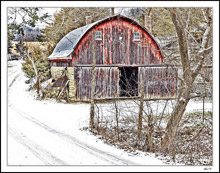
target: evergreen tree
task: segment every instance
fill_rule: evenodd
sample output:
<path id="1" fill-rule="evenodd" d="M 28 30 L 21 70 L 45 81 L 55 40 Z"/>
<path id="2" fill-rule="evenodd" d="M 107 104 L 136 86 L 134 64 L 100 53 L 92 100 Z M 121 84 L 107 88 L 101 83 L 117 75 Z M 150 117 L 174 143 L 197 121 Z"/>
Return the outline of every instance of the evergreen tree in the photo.
<path id="1" fill-rule="evenodd" d="M 17 45 L 16 43 L 16 49 L 15 49 L 17 53 L 19 53 L 20 56 L 24 58 L 26 53 L 27 53 L 27 49 L 28 49 L 26 45 L 25 47 L 25 42 L 24 44 L 23 39 L 21 39 L 18 43 Z"/>
<path id="2" fill-rule="evenodd" d="M 8 40 L 7 48 L 7 52 L 8 54 L 12 54 L 11 48 L 12 49 L 13 48 L 11 40 Z"/>
<path id="3" fill-rule="evenodd" d="M 40 80 L 46 80 L 50 78 L 50 64 L 45 55 L 44 50 L 41 50 L 43 49 L 39 47 L 41 46 L 34 45 L 31 47 L 29 47 L 31 53 L 29 54 L 29 58 L 25 58 L 25 63 L 23 63 L 22 69 L 25 73 L 26 75 L 29 79 L 33 79 L 36 78 L 36 74 L 34 70 L 34 68 L 32 64 L 31 59 L 33 60 L 37 70 L 40 77 Z"/>
<path id="4" fill-rule="evenodd" d="M 7 50 L 8 54 L 11 54 L 12 53 L 11 50 L 13 48 L 12 44 L 12 40 L 15 38 L 14 34 L 13 34 L 11 29 L 9 28 L 8 27 L 7 37 L 8 35 L 7 44 Z"/>
<path id="5" fill-rule="evenodd" d="M 36 38 L 38 42 L 46 42 L 46 40 L 45 29 L 41 29 L 40 32 L 41 33 L 36 35 L 38 36 Z"/>

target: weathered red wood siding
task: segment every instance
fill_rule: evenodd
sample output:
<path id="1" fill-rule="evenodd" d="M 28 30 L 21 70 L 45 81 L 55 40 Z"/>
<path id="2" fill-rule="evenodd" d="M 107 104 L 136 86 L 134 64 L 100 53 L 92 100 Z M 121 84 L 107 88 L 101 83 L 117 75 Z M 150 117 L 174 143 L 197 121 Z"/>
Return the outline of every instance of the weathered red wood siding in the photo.
<path id="1" fill-rule="evenodd" d="M 144 84 L 144 88 L 145 98 L 159 98 L 164 97 L 162 98 L 168 97 L 166 98 L 176 97 L 177 93 L 177 68 L 171 67 L 139 67 L 139 81 L 140 79 L 140 74 L 143 73 Z M 140 85 L 139 87 L 139 92 L 140 90 Z"/>
<path id="2" fill-rule="evenodd" d="M 139 26 L 137 26 L 123 19 L 119 20 L 115 19 L 113 20 L 104 22 L 95 27 L 85 34 L 75 49 L 73 56 L 72 63 L 73 67 L 76 64 L 92 64 L 92 50 L 93 46 L 92 44 L 93 36 L 92 31 L 98 31 L 96 30 L 102 31 L 102 40 L 95 40 L 95 50 L 96 64 L 103 64 L 110 65 L 114 64 L 127 65 L 162 64 L 162 57 L 159 48 L 155 42 L 148 33 Z M 140 41 L 134 41 L 133 36 L 135 31 L 140 33 Z"/>
<path id="3" fill-rule="evenodd" d="M 93 36 L 92 31 L 102 31 L 102 40 L 95 40 L 95 53 L 96 65 L 102 65 L 102 67 L 96 67 L 95 90 L 95 98 L 110 98 L 119 97 L 120 88 L 119 83 L 120 78 L 118 65 L 123 66 L 131 66 L 152 65 L 159 65 L 163 63 L 163 59 L 159 47 L 149 34 L 144 29 L 129 22 L 123 19 L 122 20 L 112 19 L 114 20 L 104 22 L 94 27 L 82 37 L 73 54 L 72 62 L 72 66 L 75 66 L 76 94 L 76 98 L 79 100 L 89 100 L 91 97 L 91 87 L 93 52 Z M 145 98 L 175 97 L 177 93 L 177 71 L 175 68 L 167 67 L 139 67 L 138 74 L 138 78 L 140 81 L 140 73 L 144 73 L 144 84 Z M 140 41 L 134 41 L 134 32 L 140 32 Z M 140 84 L 139 89 L 140 91 Z"/>
<path id="4" fill-rule="evenodd" d="M 113 98 L 118 96 L 118 80 L 119 80 L 117 67 L 97 67 L 95 75 L 96 75 L 95 84 L 95 98 Z M 89 100 L 91 96 L 91 87 L 92 71 L 92 67 L 76 67 L 75 70 L 75 75 L 77 91 L 76 92 L 76 98 L 79 100 Z"/>
<path id="5" fill-rule="evenodd" d="M 177 68 L 171 67 L 139 67 L 138 74 L 138 80 L 139 84 L 140 84 L 140 74 L 143 73 L 144 87 L 144 99 L 162 98 L 169 98 L 176 97 L 177 93 Z M 115 98 L 119 96 L 119 69 L 116 67 L 96 67 L 95 90 L 95 99 L 103 98 L 101 99 L 108 98 Z M 79 100 L 89 100 L 91 96 L 91 85 L 92 71 L 92 67 L 76 67 L 75 70 L 76 88 L 77 86 L 76 98 Z M 139 85 L 139 91 L 141 86 Z M 140 97 L 140 91 L 139 94 Z"/>

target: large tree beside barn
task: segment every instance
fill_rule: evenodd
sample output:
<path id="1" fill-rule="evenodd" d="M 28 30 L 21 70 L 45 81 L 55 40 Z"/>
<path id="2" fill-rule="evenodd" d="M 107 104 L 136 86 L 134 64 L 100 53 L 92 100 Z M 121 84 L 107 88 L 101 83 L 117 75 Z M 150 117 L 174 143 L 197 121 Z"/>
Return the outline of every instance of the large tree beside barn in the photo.
<path id="1" fill-rule="evenodd" d="M 206 59 L 212 56 L 212 17 L 210 8 L 199 9 L 191 9 L 167 8 L 171 16 L 173 23 L 175 27 L 178 38 L 179 48 L 181 63 L 183 71 L 183 77 L 176 105 L 171 115 L 171 117 L 167 125 L 167 132 L 162 142 L 162 146 L 166 148 L 170 151 L 172 150 L 172 145 L 176 135 L 178 128 L 178 126 L 181 120 L 185 110 L 188 103 L 191 98 L 191 90 L 196 78 L 201 72 L 202 67 Z M 198 26 L 202 27 L 201 30 L 196 31 L 201 33 L 199 37 L 201 40 L 200 42 L 196 41 L 196 37 L 190 34 L 192 28 L 194 29 Z M 195 25 L 191 24 L 193 23 L 191 16 L 196 14 L 201 15 L 202 19 Z M 194 38 L 193 43 L 189 41 L 189 37 Z M 187 22 L 184 22 L 183 16 L 188 18 Z M 191 45 L 195 45 L 192 51 L 190 47 Z"/>

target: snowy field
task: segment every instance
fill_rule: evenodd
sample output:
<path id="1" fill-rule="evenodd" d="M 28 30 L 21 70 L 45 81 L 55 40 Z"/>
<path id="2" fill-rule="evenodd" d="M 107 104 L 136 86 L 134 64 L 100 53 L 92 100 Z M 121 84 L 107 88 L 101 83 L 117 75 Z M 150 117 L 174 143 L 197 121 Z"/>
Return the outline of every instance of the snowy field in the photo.
<path id="1" fill-rule="evenodd" d="M 75 103 L 70 104 L 62 103 L 57 103 L 54 99 L 42 100 L 35 99 L 35 92 L 27 92 L 28 86 L 25 82 L 26 78 L 21 70 L 21 61 L 10 61 L 8 67 L 8 136 L 8 165 L 164 165 L 166 164 L 154 156 L 154 154 L 140 152 L 135 155 L 105 144 L 95 136 L 92 135 L 88 132 L 79 130 L 84 127 L 88 127 L 89 123 L 89 104 Z M 198 111 L 198 110 L 202 111 L 202 102 L 190 102 L 187 108 L 186 112 Z M 205 104 L 206 111 L 212 111 L 212 103 L 209 102 Z"/>

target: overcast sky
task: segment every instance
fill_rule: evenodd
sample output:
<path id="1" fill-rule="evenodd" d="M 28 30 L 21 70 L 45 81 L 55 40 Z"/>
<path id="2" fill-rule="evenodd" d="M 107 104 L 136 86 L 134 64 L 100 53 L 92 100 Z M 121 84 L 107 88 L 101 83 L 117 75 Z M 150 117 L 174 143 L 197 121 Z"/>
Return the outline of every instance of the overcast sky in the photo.
<path id="1" fill-rule="evenodd" d="M 46 13 L 50 14 L 48 15 L 53 15 L 54 13 L 59 12 L 61 8 L 42 8 L 40 11 L 39 15 L 41 16 L 42 15 Z M 15 20 L 18 24 L 22 22 L 22 16 L 18 14 L 16 16 L 16 20 Z M 44 28 L 45 27 L 45 23 L 41 23 L 39 22 L 35 25 L 40 28 Z M 15 16 L 11 15 L 8 13 L 8 15 L 13 17 L 14 18 L 10 20 L 10 22 L 14 20 Z"/>
<path id="2" fill-rule="evenodd" d="M 47 8 L 43 8 L 41 9 L 39 14 L 42 15 L 46 13 L 50 14 L 48 15 L 53 15 L 61 10 L 61 8 L 55 8 L 45 7 Z M 115 8 L 115 14 L 123 14 L 123 12 L 125 8 Z M 22 21 L 22 16 L 18 14 L 16 17 L 16 23 L 21 23 Z M 45 27 L 45 23 L 41 23 L 39 22 L 35 25 L 40 28 L 44 28 Z M 12 21 L 14 19 L 14 15 L 13 17 Z"/>

